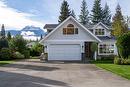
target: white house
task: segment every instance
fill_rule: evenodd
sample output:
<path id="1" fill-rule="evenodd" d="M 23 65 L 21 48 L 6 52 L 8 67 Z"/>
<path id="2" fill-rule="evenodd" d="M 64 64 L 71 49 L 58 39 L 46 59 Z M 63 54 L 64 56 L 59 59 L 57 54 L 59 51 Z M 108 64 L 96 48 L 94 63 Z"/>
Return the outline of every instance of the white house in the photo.
<path id="1" fill-rule="evenodd" d="M 110 35 L 112 29 L 106 26 L 102 23 L 101 22 L 95 25 L 83 25 L 76 20 L 76 19 L 71 16 L 66 19 L 66 20 L 59 24 L 47 24 L 43 27 L 46 29 L 47 29 L 48 34 L 39 42 L 44 45 L 44 52 L 47 53 L 48 60 L 58 60 L 69 61 L 78 60 L 78 61 L 89 58 L 91 54 L 91 45 L 93 42 L 98 43 L 98 50 L 97 55 L 99 56 L 103 56 L 116 55 L 117 53 L 116 44 L 115 46 L 116 40 L 116 39 Z"/>

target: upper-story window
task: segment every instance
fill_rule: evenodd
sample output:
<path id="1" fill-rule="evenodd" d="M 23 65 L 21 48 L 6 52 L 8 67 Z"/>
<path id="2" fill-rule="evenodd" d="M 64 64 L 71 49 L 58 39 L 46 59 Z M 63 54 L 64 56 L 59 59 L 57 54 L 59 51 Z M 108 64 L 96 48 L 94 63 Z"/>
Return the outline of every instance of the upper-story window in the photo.
<path id="1" fill-rule="evenodd" d="M 78 28 L 75 28 L 73 24 L 69 24 L 68 23 L 67 28 L 63 28 L 63 34 L 65 35 L 69 35 L 78 34 Z"/>
<path id="2" fill-rule="evenodd" d="M 105 29 L 95 29 L 95 35 L 105 35 Z"/>

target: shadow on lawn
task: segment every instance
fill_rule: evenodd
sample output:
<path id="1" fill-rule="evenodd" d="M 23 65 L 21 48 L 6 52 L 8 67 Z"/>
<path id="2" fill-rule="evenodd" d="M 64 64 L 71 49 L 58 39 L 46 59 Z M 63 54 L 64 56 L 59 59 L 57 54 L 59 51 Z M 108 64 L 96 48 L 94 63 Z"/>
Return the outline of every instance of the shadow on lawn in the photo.
<path id="1" fill-rule="evenodd" d="M 23 74 L 15 73 L 10 72 L 0 71 L 0 79 L 1 77 L 0 82 L 0 87 L 55 87 L 59 86 L 66 87 L 70 87 L 68 84 L 61 81 L 54 80 L 38 77 L 32 76 Z"/>

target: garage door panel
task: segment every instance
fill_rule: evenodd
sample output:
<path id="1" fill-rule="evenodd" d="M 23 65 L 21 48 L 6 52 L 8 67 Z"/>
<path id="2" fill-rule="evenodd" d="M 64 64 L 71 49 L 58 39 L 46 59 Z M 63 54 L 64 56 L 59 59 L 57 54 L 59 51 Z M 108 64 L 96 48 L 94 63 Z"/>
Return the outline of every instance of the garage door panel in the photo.
<path id="1" fill-rule="evenodd" d="M 50 45 L 48 56 L 48 60 L 81 60 L 81 54 L 80 49 L 80 45 Z"/>

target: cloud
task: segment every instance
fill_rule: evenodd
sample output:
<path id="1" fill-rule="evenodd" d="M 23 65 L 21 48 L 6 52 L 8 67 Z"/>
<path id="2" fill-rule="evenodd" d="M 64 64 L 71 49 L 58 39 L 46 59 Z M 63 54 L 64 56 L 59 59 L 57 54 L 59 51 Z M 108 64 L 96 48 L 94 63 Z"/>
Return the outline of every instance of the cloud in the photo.
<path id="1" fill-rule="evenodd" d="M 8 7 L 4 2 L 4 0 L 3 0 L 1 1 L 0 2 L 0 24 L 5 24 L 6 28 L 9 28 L 14 29 L 12 28 L 17 29 L 21 29 L 26 26 L 28 25 L 32 25 L 40 27 L 43 27 L 44 23 L 43 23 L 29 19 L 29 17 L 35 16 L 36 15 L 25 13 L 19 12 L 18 10 Z"/>
<path id="2" fill-rule="evenodd" d="M 30 31 L 23 31 L 22 30 L 21 35 L 26 36 L 30 36 L 33 35 L 31 36 L 35 35 L 35 33 Z"/>

